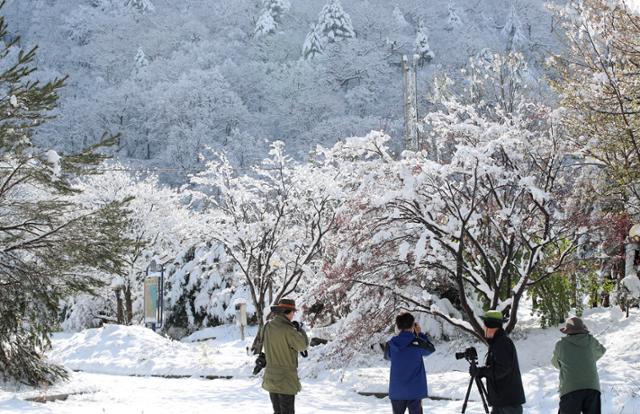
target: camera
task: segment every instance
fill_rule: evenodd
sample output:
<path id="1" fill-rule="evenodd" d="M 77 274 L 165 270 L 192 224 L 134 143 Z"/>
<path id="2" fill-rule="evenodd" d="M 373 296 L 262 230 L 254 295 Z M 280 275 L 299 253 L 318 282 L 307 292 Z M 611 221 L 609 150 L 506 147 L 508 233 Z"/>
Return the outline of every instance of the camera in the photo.
<path id="1" fill-rule="evenodd" d="M 459 352 L 455 353 L 455 358 L 458 360 L 463 359 L 463 358 L 467 360 L 472 360 L 474 361 L 478 359 L 478 355 L 476 350 L 474 347 L 470 347 L 461 352 Z"/>
<path id="2" fill-rule="evenodd" d="M 257 375 L 266 365 L 267 363 L 265 353 L 261 352 L 255 361 L 255 366 L 253 370 L 253 375 Z"/>

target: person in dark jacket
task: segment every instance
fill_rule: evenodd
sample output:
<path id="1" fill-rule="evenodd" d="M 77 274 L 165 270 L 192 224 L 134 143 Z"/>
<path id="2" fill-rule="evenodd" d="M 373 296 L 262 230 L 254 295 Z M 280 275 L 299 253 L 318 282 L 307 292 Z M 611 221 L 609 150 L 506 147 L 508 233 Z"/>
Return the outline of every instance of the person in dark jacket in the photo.
<path id="1" fill-rule="evenodd" d="M 293 320 L 296 310 L 295 301 L 290 299 L 281 299 L 277 305 L 271 307 L 271 311 L 276 315 L 264 328 L 264 351 L 266 359 L 266 364 L 262 387 L 269 393 L 273 408 L 275 414 L 294 414 L 295 396 L 302 388 L 297 374 L 298 361 L 298 353 L 306 350 L 309 345 L 309 341 L 307 335 L 298 322 Z"/>
<path id="2" fill-rule="evenodd" d="M 567 335 L 556 343 L 552 359 L 553 366 L 560 370 L 559 379 L 560 402 L 558 414 L 601 414 L 601 403 L 599 378 L 595 362 L 603 356 L 606 350 L 590 333 L 580 318 L 573 317 L 566 320 L 565 327 L 560 330 Z"/>
<path id="3" fill-rule="evenodd" d="M 470 372 L 471 375 L 477 375 L 481 378 L 486 378 L 488 399 L 488 403 L 492 406 L 491 414 L 520 414 L 524 412 L 522 406 L 526 401 L 521 376 L 516 349 L 513 343 L 503 330 L 502 326 L 505 321 L 500 311 L 490 310 L 482 317 L 485 327 L 485 336 L 488 342 L 489 348 L 486 359 L 485 366 L 476 368 L 478 372 Z"/>
<path id="4" fill-rule="evenodd" d="M 422 400 L 428 396 L 427 379 L 423 357 L 427 356 L 435 351 L 435 347 L 421 330 L 420 325 L 415 322 L 415 318 L 409 313 L 404 313 L 397 316 L 395 324 L 400 333 L 388 341 L 385 347 L 385 358 L 391 362 L 389 389 L 389 395 L 392 405 L 393 414 L 404 414 L 408 408 L 409 414 L 422 414 Z"/>

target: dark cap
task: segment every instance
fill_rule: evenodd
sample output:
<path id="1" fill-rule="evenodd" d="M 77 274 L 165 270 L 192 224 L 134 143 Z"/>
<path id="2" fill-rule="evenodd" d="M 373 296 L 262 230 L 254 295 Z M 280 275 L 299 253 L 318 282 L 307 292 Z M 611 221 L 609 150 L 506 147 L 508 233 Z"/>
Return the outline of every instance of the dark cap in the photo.
<path id="1" fill-rule="evenodd" d="M 495 310 L 487 310 L 484 315 L 479 318 L 483 320 L 485 326 L 489 328 L 498 328 L 502 327 L 503 323 L 507 322 L 507 319 L 505 319 L 503 314 L 499 311 Z"/>
<path id="2" fill-rule="evenodd" d="M 560 329 L 561 332 L 568 335 L 581 334 L 590 333 L 586 327 L 581 319 L 577 317 L 571 317 L 566 320 L 565 327 Z"/>
<path id="3" fill-rule="evenodd" d="M 280 299 L 280 300 L 276 305 L 272 305 L 271 307 L 271 311 L 277 312 L 278 311 L 282 312 L 283 311 L 290 310 L 297 311 L 294 300 L 283 298 L 285 299 Z"/>

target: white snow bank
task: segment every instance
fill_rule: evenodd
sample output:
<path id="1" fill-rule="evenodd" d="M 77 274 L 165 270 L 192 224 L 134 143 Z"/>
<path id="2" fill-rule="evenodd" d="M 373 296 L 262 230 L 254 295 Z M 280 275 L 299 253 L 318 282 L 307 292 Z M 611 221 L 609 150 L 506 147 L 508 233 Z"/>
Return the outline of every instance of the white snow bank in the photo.
<path id="1" fill-rule="evenodd" d="M 628 289 L 632 296 L 636 298 L 640 298 L 640 277 L 639 279 L 637 275 L 632 275 L 625 277 L 622 281 L 623 285 Z"/>
<path id="2" fill-rule="evenodd" d="M 227 326 L 211 332 L 213 337 L 217 336 L 219 340 L 191 343 L 178 342 L 161 336 L 146 328 L 138 326 L 107 325 L 102 328 L 86 330 L 73 335 L 54 335 L 54 346 L 48 357 L 52 362 L 61 364 L 71 369 L 95 373 L 126 375 L 158 375 L 223 376 L 248 375 L 254 359 L 247 355 L 245 348 L 250 342 L 243 342 L 236 338 Z"/>

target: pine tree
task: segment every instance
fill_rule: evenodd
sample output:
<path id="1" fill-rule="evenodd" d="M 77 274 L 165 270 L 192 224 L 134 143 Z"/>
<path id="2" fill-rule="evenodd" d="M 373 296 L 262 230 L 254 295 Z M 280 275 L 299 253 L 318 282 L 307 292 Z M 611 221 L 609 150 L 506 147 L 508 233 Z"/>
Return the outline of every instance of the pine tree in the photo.
<path id="1" fill-rule="evenodd" d="M 290 4 L 288 0 L 264 0 L 264 4 L 265 10 L 269 12 L 270 14 L 277 23 L 282 23 L 282 18 L 285 13 L 290 9 Z"/>
<path id="2" fill-rule="evenodd" d="M 272 15 L 268 10 L 265 10 L 259 18 L 256 24 L 254 35 L 258 37 L 264 36 L 268 34 L 272 34 L 276 32 L 277 24 Z"/>
<path id="3" fill-rule="evenodd" d="M 400 27 L 405 27 L 409 26 L 409 24 L 406 20 L 403 13 L 402 12 L 398 6 L 396 6 L 393 11 L 393 15 L 397 23 Z"/>
<path id="4" fill-rule="evenodd" d="M 155 11 L 155 7 L 151 1 L 152 0 L 127 0 L 127 1 L 125 5 L 127 6 L 135 9 L 141 13 L 151 12 Z"/>
<path id="5" fill-rule="evenodd" d="M 334 42 L 354 37 L 356 36 L 350 17 L 343 9 L 339 0 L 330 0 L 323 8 L 320 13 L 316 30 L 323 42 Z"/>
<path id="6" fill-rule="evenodd" d="M 428 37 L 427 30 L 423 22 L 421 21 L 418 28 L 416 36 L 414 53 L 417 58 L 417 63 L 421 66 L 432 61 L 435 56 L 431 49 L 429 45 L 429 41 Z"/>
<path id="7" fill-rule="evenodd" d="M 275 33 L 278 26 L 282 21 L 283 15 L 290 9 L 290 4 L 288 0 L 264 0 L 264 9 L 260 17 L 258 18 L 254 32 L 256 37 L 260 37 L 269 34 Z"/>
<path id="8" fill-rule="evenodd" d="M 510 7 L 509 13 L 507 16 L 505 24 L 501 31 L 502 36 L 506 37 L 507 43 L 507 52 L 511 51 L 515 47 L 520 47 L 527 43 L 527 37 L 522 28 L 522 24 L 518 15 L 516 5 L 516 0 L 512 0 Z"/>
<path id="9" fill-rule="evenodd" d="M 318 55 L 323 53 L 323 47 L 322 42 L 315 27 L 314 26 L 307 36 L 303 45 L 303 49 L 302 51 L 304 59 L 313 59 Z"/>
<path id="10" fill-rule="evenodd" d="M 88 207 L 73 184 L 75 177 L 92 171 L 105 157 L 96 151 L 103 146 L 114 143 L 115 138 L 106 139 L 81 153 L 62 156 L 53 150 L 37 147 L 32 140 L 34 130 L 50 118 L 50 111 L 56 108 L 59 90 L 64 86 L 65 77 L 41 85 L 34 81 L 36 47 L 28 51 L 18 50 L 16 38 L 0 49 L 0 88 L 9 94 L 0 100 L 0 223 L 0 341 L 0 377 L 32 384 L 50 383 L 66 375 L 64 369 L 46 362 L 43 355 L 50 345 L 49 336 L 57 321 L 59 301 L 68 294 L 81 291 L 90 291 L 97 283 L 94 275 L 100 271 L 117 272 L 122 264 L 120 257 L 129 242 L 121 236 L 128 215 L 122 210 L 125 201 L 112 203 L 98 208 Z M 0 38 L 5 38 L 8 26 L 0 16 Z"/>
<path id="11" fill-rule="evenodd" d="M 139 47 L 135 58 L 135 66 L 137 70 L 144 67 L 149 65 L 149 61 L 146 56 L 146 55 L 141 47 Z"/>
<path id="12" fill-rule="evenodd" d="M 450 0 L 448 6 L 448 20 L 446 28 L 446 30 L 452 31 L 455 27 L 462 25 L 462 21 L 460 17 L 458 16 L 457 11 L 454 5 L 453 0 Z"/>

